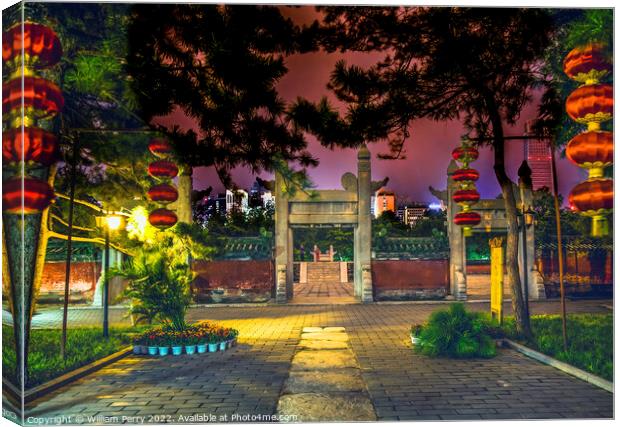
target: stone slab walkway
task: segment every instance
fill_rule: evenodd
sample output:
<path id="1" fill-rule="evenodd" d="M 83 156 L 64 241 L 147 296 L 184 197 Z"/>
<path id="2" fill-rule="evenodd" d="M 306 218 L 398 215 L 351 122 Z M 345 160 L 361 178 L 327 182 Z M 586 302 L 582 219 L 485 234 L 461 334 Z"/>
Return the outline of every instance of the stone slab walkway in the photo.
<path id="1" fill-rule="evenodd" d="M 299 422 L 343 421 L 376 421 L 376 416 L 356 359 L 348 344 L 349 338 L 344 327 L 305 327 L 302 331 L 301 340 L 291 363 L 289 376 L 285 382 L 282 393 L 278 403 L 277 414 L 290 417 Z"/>
<path id="2" fill-rule="evenodd" d="M 239 345 L 223 353 L 175 357 L 153 358 L 130 356 L 32 403 L 27 413 L 38 423 L 56 416 L 72 417 L 72 423 L 106 423 L 102 417 L 146 417 L 140 422 L 206 422 L 212 417 L 227 417 L 218 421 L 259 421 L 250 416 L 274 417 L 304 327 L 320 325 L 346 328 L 349 346 L 359 367 L 378 420 L 504 419 L 609 418 L 613 416 L 613 395 L 546 365 L 540 364 L 510 349 L 501 349 L 493 360 L 461 360 L 433 359 L 413 354 L 407 333 L 411 324 L 424 321 L 431 312 L 446 304 L 373 304 L 362 305 L 233 307 L 197 308 L 190 311 L 190 320 L 205 319 L 214 320 L 240 330 Z M 568 312 L 609 312 L 609 301 L 586 301 L 568 303 Z M 557 301 L 532 303 L 532 313 L 557 313 L 560 309 Z M 487 310 L 489 304 L 467 304 L 470 309 Z M 125 422 L 136 422 L 137 418 L 127 418 Z M 94 316 L 91 320 L 94 325 L 98 319 Z"/>

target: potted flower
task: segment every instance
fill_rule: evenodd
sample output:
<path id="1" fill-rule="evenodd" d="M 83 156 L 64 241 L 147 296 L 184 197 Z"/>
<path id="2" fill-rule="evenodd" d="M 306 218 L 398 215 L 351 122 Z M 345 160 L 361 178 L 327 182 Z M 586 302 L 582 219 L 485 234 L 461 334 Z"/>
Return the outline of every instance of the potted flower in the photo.
<path id="1" fill-rule="evenodd" d="M 231 329 L 230 338 L 231 347 L 236 345 L 237 343 L 237 338 L 239 333 L 238 330 L 234 329 Z"/>
<path id="2" fill-rule="evenodd" d="M 143 344 L 144 338 L 143 334 L 137 334 L 133 339 L 133 354 L 135 355 L 139 355 L 143 353 Z"/>
<path id="3" fill-rule="evenodd" d="M 228 331 L 230 331 L 226 328 L 219 328 L 218 332 L 219 344 L 219 350 L 221 351 L 225 351 L 227 347 L 227 339 Z"/>
<path id="4" fill-rule="evenodd" d="M 421 324 L 414 324 L 411 328 L 410 335 L 411 337 L 411 341 L 413 345 L 420 345 L 421 341 L 419 337 L 423 329 L 423 325 Z"/>
<path id="5" fill-rule="evenodd" d="M 215 352 L 218 350 L 219 344 L 219 338 L 217 334 L 211 331 L 208 335 L 208 352 L 210 353 Z"/>
<path id="6" fill-rule="evenodd" d="M 159 341 L 158 346 L 159 356 L 165 356 L 169 354 L 171 339 L 170 332 L 166 331 L 165 331 L 161 333 L 161 338 Z"/>
<path id="7" fill-rule="evenodd" d="M 189 330 L 185 332 L 185 350 L 186 354 L 194 354 L 196 350 L 196 344 L 198 343 L 198 339 L 197 332 L 193 330 Z"/>
<path id="8" fill-rule="evenodd" d="M 148 354 L 154 356 L 158 354 L 158 348 L 160 337 L 157 331 L 150 331 L 147 336 L 147 346 Z"/>
<path id="9" fill-rule="evenodd" d="M 172 349 L 172 354 L 175 356 L 181 355 L 182 353 L 184 341 L 184 336 L 182 332 L 170 331 L 168 334 L 170 338 L 170 342 Z"/>
<path id="10" fill-rule="evenodd" d="M 201 354 L 207 352 L 208 344 L 208 332 L 205 328 L 199 327 L 198 326 L 197 333 L 197 337 L 196 341 L 197 345 L 196 347 L 197 353 Z"/>
<path id="11" fill-rule="evenodd" d="M 237 334 L 238 336 L 238 331 L 234 329 L 230 328 L 231 329 L 227 329 L 226 340 L 226 347 L 227 349 L 232 347 L 236 338 Z"/>

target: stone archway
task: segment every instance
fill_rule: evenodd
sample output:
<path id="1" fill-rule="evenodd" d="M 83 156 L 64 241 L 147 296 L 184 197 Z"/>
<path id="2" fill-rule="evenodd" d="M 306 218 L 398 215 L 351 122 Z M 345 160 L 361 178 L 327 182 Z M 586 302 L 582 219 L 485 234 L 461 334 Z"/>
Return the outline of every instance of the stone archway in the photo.
<path id="1" fill-rule="evenodd" d="M 453 297 L 458 300 L 467 300 L 466 243 L 462 227 L 454 225 L 454 216 L 460 211 L 460 207 L 452 201 L 453 192 L 459 188 L 457 183 L 452 178 L 452 174 L 459 168 L 453 159 L 447 168 L 447 190 L 439 191 L 431 187 L 429 189 L 433 195 L 444 202 L 447 207 L 447 228 L 450 252 L 450 286 Z M 474 233 L 493 231 L 507 231 L 507 226 L 503 199 L 482 199 L 472 208 L 482 215 L 482 222 L 473 228 Z M 536 267 L 535 256 L 534 225 L 526 229 L 526 264 L 528 268 L 528 292 L 530 299 L 545 299 L 544 283 L 541 276 Z M 519 232 L 519 259 L 521 283 L 524 283 L 523 270 L 523 237 Z M 533 196 L 531 189 L 524 189 L 523 196 L 526 206 L 532 206 Z M 513 185 L 515 197 L 518 207 L 521 203 L 521 192 L 517 186 Z"/>
<path id="2" fill-rule="evenodd" d="M 291 226 L 302 225 L 338 224 L 352 226 L 354 230 L 354 278 L 353 285 L 355 298 L 362 302 L 373 302 L 373 292 L 371 270 L 371 215 L 370 206 L 372 193 L 385 184 L 386 180 L 379 182 L 371 182 L 371 171 L 370 152 L 365 146 L 358 151 L 358 174 L 346 173 L 341 178 L 343 190 L 316 190 L 314 198 L 301 191 L 292 196 L 286 195 L 285 184 L 281 175 L 276 173 L 274 189 L 275 197 L 275 230 L 276 302 L 285 304 L 293 295 L 293 234 Z"/>

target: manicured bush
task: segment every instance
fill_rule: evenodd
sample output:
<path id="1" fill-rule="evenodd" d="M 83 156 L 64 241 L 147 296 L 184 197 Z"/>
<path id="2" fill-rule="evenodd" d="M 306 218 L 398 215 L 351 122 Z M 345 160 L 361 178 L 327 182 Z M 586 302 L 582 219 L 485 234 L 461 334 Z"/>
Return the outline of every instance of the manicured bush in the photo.
<path id="1" fill-rule="evenodd" d="M 526 342 L 515 335 L 514 318 L 507 318 L 504 327 L 508 336 L 550 356 L 609 380 L 613 380 L 613 314 L 574 314 L 567 316 L 568 351 L 564 351 L 562 333 L 562 323 L 560 315 L 536 315 L 531 317 L 531 325 L 534 338 L 534 342 Z"/>
<path id="2" fill-rule="evenodd" d="M 488 331 L 493 324 L 486 314 L 466 311 L 464 305 L 460 303 L 450 304 L 449 309 L 436 311 L 432 313 L 427 324 L 422 329 L 419 335 L 422 344 L 414 347 L 416 351 L 429 356 L 441 356 L 457 358 L 466 358 L 481 357 L 488 358 L 496 356 L 496 346 Z"/>

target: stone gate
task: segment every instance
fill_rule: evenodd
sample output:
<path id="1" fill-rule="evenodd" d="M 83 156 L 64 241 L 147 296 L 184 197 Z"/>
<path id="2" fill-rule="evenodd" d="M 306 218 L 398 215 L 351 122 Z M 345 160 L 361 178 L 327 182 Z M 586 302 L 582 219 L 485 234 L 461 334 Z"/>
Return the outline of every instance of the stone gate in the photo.
<path id="1" fill-rule="evenodd" d="M 450 252 L 449 256 L 451 293 L 457 300 L 467 300 L 466 246 L 466 240 L 461 227 L 454 224 L 454 217 L 460 210 L 459 206 L 452 200 L 453 193 L 459 189 L 458 183 L 452 179 L 452 174 L 459 168 L 453 159 L 447 168 L 447 190 L 439 191 L 430 186 L 429 189 L 433 195 L 444 202 L 447 207 L 447 228 Z M 482 199 L 472 208 L 479 213 L 482 219 L 480 223 L 473 227 L 473 232 L 482 232 L 501 231 L 506 232 L 507 228 L 506 216 L 503 199 Z M 528 291 L 530 299 L 541 299 L 545 298 L 544 284 L 541 276 L 537 269 L 535 262 L 534 227 L 533 223 L 525 232 L 526 250 L 526 260 L 528 280 Z M 517 205 L 520 206 L 523 200 L 526 206 L 533 206 L 533 194 L 530 188 L 521 189 L 513 184 L 513 189 Z M 523 264 L 523 234 L 519 232 L 519 260 L 521 283 L 524 283 Z"/>
<path id="2" fill-rule="evenodd" d="M 358 151 L 358 165 L 357 176 L 349 172 L 341 177 L 342 190 L 315 190 L 311 194 L 299 190 L 292 196 L 286 190 L 286 183 L 281 174 L 276 173 L 274 189 L 275 197 L 275 227 L 276 301 L 283 304 L 293 296 L 293 228 L 297 226 L 317 226 L 326 224 L 352 227 L 354 231 L 354 297 L 360 301 L 370 303 L 373 299 L 373 291 L 371 269 L 371 213 L 370 206 L 372 193 L 385 184 L 386 180 L 379 182 L 371 182 L 371 171 L 370 152 L 365 146 Z"/>

